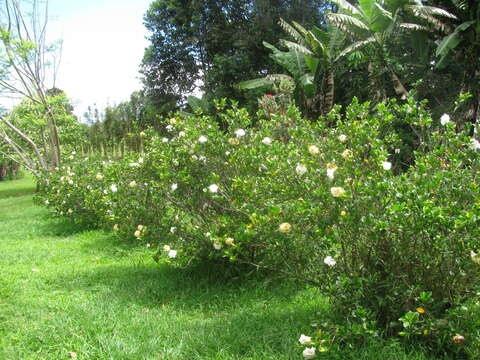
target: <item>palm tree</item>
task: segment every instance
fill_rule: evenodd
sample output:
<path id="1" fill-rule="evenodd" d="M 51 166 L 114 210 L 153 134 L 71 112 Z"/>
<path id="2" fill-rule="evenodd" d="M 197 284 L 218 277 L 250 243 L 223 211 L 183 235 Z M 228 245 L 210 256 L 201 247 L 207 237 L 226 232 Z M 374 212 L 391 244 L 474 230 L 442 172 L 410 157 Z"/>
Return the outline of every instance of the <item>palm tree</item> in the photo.
<path id="1" fill-rule="evenodd" d="M 368 67 L 371 86 L 375 93 L 376 100 L 383 100 L 386 96 L 385 88 L 378 82 L 378 73 L 386 72 L 389 76 L 396 94 L 404 99 L 407 95 L 408 91 L 400 79 L 395 68 L 395 64 L 391 59 L 391 50 L 392 44 L 398 46 L 398 36 L 407 32 L 418 31 L 430 31 L 430 26 L 445 31 L 444 23 L 437 17 L 455 19 L 454 15 L 440 8 L 423 5 L 420 0 L 363 0 L 356 6 L 345 0 L 330 0 L 338 7 L 339 11 L 335 13 L 330 13 L 326 16 L 333 24 L 349 35 L 352 40 L 352 44 L 343 50 L 338 57 L 343 57 L 355 51 L 362 51 L 368 54 L 370 59 Z M 414 22 L 403 22 L 408 15 Z"/>
<path id="2" fill-rule="evenodd" d="M 333 106 L 335 82 L 335 70 L 336 58 L 345 40 L 344 34 L 337 28 L 330 25 L 324 30 L 317 27 L 307 30 L 302 26 L 294 21 L 291 26 L 281 18 L 280 25 L 284 30 L 294 41 L 281 39 L 280 43 L 289 50 L 283 51 L 266 42 L 262 44 L 272 51 L 271 58 L 278 64 L 287 70 L 290 75 L 280 74 L 272 74 L 262 78 L 242 82 L 237 86 L 242 89 L 249 89 L 268 86 L 285 79 L 289 80 L 295 84 L 294 97 L 307 117 L 313 118 L 318 116 L 327 114 Z"/>

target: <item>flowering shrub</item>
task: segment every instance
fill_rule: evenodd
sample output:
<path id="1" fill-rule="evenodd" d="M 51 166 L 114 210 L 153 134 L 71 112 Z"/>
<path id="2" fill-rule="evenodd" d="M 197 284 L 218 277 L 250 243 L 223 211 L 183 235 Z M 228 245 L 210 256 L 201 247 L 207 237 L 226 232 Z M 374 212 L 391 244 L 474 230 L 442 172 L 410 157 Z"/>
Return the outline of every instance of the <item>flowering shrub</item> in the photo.
<path id="1" fill-rule="evenodd" d="M 439 317 L 450 307 L 469 295 L 478 281 L 479 265 L 470 258 L 480 247 L 480 207 L 477 174 L 479 164 L 478 145 L 465 133 L 456 133 L 454 121 L 433 120 L 426 111 L 409 100 L 404 106 L 393 102 L 378 105 L 372 112 L 368 104 L 352 103 L 343 114 L 335 108 L 325 121 L 312 123 L 302 119 L 295 107 L 289 107 L 286 112 L 269 114 L 270 120 L 252 118 L 245 110 L 217 104 L 217 118 L 197 115 L 171 118 L 166 129 L 168 136 L 161 138 L 154 134 L 146 134 L 146 150 L 142 155 L 132 154 L 120 161 L 106 162 L 77 156 L 65 167 L 53 170 L 43 184 L 40 199 L 58 212 L 83 223 L 111 228 L 121 237 L 143 241 L 156 250 L 156 260 L 184 264 L 207 259 L 240 264 L 249 264 L 299 278 L 321 287 L 346 314 L 366 313 L 375 326 L 368 325 L 369 331 L 377 326 L 382 332 L 399 334 L 402 330 L 401 316 L 421 306 L 417 300 L 422 293 L 430 292 L 432 301 L 424 311 Z M 406 146 L 399 128 L 408 128 L 415 138 L 415 162 L 407 171 L 401 153 Z M 304 354 L 306 358 L 315 356 L 315 347 L 309 347 Z"/>

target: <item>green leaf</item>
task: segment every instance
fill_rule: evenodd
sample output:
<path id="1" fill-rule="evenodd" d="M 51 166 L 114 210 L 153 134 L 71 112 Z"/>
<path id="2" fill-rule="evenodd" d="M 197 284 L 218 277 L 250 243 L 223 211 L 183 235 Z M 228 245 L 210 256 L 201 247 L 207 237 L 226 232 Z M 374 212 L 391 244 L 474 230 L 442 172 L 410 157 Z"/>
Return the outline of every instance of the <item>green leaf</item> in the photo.
<path id="1" fill-rule="evenodd" d="M 265 78 L 256 78 L 258 79 L 254 79 L 241 82 L 236 85 L 237 88 L 240 89 L 244 90 L 255 89 L 259 88 L 272 86 L 274 82 Z"/>

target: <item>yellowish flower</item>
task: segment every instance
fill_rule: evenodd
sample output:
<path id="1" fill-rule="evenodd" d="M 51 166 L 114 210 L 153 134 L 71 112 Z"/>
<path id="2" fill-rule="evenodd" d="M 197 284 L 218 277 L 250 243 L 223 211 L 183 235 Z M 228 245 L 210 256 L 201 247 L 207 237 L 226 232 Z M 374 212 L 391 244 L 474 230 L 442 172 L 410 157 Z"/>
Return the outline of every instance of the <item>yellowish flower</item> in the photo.
<path id="1" fill-rule="evenodd" d="M 119 229 L 119 225 L 118 224 L 114 224 L 113 229 L 114 231 L 118 231 Z"/>
<path id="2" fill-rule="evenodd" d="M 240 142 L 241 141 L 237 138 L 229 138 L 228 141 L 230 145 L 238 145 Z"/>
<path id="3" fill-rule="evenodd" d="M 341 211 L 340 214 L 342 216 L 346 216 L 347 215 L 346 211 Z"/>
<path id="4" fill-rule="evenodd" d="M 417 309 L 416 307 L 416 311 L 420 314 L 425 314 L 425 312 L 426 312 L 424 308 L 420 307 L 418 307 Z"/>
<path id="5" fill-rule="evenodd" d="M 134 236 L 138 238 L 139 237 L 141 236 L 141 232 L 138 230 L 137 229 L 134 233 Z"/>
<path id="6" fill-rule="evenodd" d="M 143 231 L 144 229 L 144 225 L 138 225 L 137 230 L 139 231 Z"/>
<path id="7" fill-rule="evenodd" d="M 480 254 L 476 253 L 473 250 L 470 252 L 471 260 L 477 264 L 480 264 Z"/>
<path id="8" fill-rule="evenodd" d="M 291 224 L 287 222 L 280 224 L 279 227 L 279 231 L 283 233 L 288 233 L 291 229 Z"/>
<path id="9" fill-rule="evenodd" d="M 346 159 L 351 157 L 353 156 L 353 152 L 349 149 L 347 149 L 342 152 L 342 157 Z"/>
<path id="10" fill-rule="evenodd" d="M 346 191 L 341 187 L 332 187 L 330 190 L 333 197 L 341 197 L 345 195 Z"/>

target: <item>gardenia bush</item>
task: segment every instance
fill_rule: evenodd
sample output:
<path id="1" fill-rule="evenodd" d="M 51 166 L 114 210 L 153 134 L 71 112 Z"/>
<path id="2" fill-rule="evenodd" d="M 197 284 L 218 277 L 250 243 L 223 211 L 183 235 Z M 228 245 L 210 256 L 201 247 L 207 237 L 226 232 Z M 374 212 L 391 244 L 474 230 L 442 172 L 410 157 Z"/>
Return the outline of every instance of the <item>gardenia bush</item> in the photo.
<path id="1" fill-rule="evenodd" d="M 472 295 L 478 282 L 479 266 L 471 257 L 479 248 L 479 226 L 480 206 L 477 174 L 479 164 L 478 143 L 465 132 L 458 132 L 453 121 L 433 120 L 423 108 L 409 99 L 406 104 L 384 103 L 371 110 L 369 104 L 352 103 L 343 113 L 338 108 L 333 110 L 325 121 L 311 122 L 302 119 L 297 109 L 291 106 L 285 113 L 251 116 L 244 110 L 217 103 L 217 117 L 197 115 L 168 118 L 164 137 L 154 133 L 145 134 L 146 151 L 117 161 L 102 161 L 73 154 L 73 160 L 59 169 L 53 169 L 43 180 L 39 199 L 55 211 L 81 223 L 113 229 L 120 237 L 143 242 L 156 251 L 156 260 L 183 265 L 206 259 L 234 264 L 248 264 L 300 279 L 322 288 L 341 313 L 366 319 L 361 328 L 367 333 L 405 334 L 405 323 L 400 320 L 407 312 L 415 312 L 420 306 L 431 319 L 442 319 L 450 308 Z M 440 326 L 433 321 L 428 324 L 416 322 L 414 335 L 433 337 Z M 414 165 L 403 164 L 405 148 L 411 149 L 409 159 L 414 159 Z M 316 344 L 322 344 L 331 334 L 327 328 Z M 407 129 L 411 135 L 408 145 L 399 129 Z M 306 357 L 315 355 L 315 348 L 309 348 Z"/>

